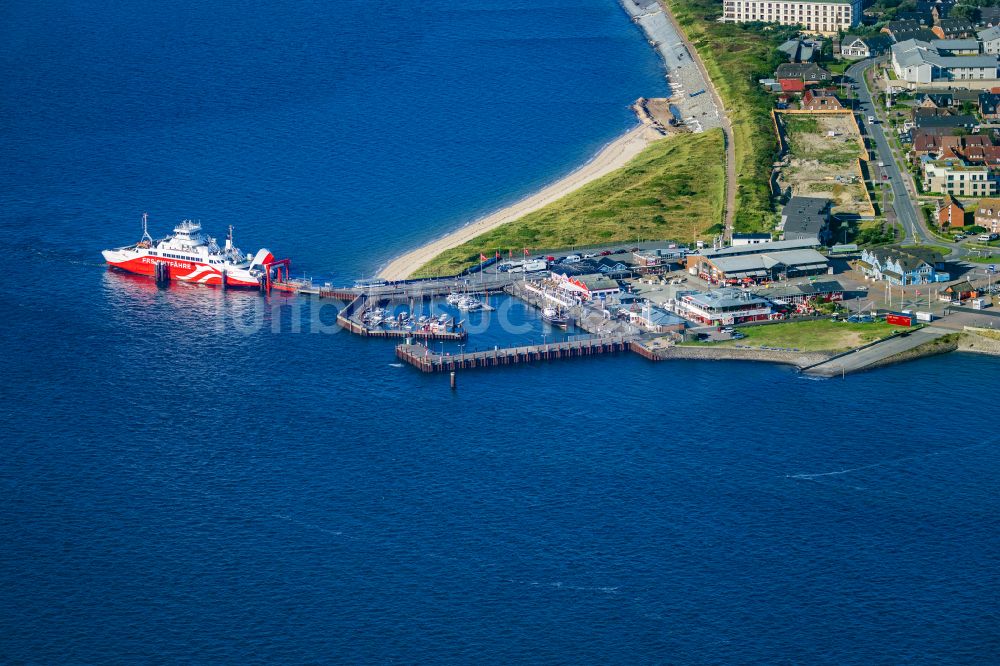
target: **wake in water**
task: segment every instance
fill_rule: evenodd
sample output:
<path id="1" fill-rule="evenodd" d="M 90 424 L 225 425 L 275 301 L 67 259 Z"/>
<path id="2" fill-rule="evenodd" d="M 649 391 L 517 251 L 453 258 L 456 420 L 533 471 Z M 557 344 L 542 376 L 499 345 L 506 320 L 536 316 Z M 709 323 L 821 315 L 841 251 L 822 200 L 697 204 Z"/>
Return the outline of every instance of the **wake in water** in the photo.
<path id="1" fill-rule="evenodd" d="M 559 589 L 575 591 L 594 592 L 598 592 L 608 594 L 619 594 L 619 586 L 580 586 L 565 584 L 560 581 L 547 583 L 543 583 L 534 581 L 524 581 L 508 579 L 508 583 L 533 587 L 538 587 Z"/>
<path id="2" fill-rule="evenodd" d="M 1000 441 L 1000 436 L 982 443 L 961 447 L 885 461 L 857 467 L 825 472 L 805 474 L 786 474 L 785 478 L 800 480 L 814 480 L 818 478 L 844 475 L 873 468 L 886 467 L 919 460 L 990 446 Z"/>
<path id="3" fill-rule="evenodd" d="M 357 538 L 345 534 L 341 531 L 333 530 L 314 524 L 305 522 L 288 515 L 275 513 L 271 513 L 271 517 L 286 521 L 307 529 L 317 531 L 332 536 L 341 537 L 353 540 L 358 540 Z"/>

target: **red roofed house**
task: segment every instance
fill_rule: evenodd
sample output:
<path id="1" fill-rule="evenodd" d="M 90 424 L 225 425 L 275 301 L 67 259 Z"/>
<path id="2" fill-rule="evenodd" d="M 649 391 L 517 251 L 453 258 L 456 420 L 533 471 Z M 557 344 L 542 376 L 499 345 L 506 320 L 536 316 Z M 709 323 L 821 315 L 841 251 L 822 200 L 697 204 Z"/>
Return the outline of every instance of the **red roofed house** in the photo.
<path id="1" fill-rule="evenodd" d="M 805 82 L 800 79 L 779 79 L 779 83 L 782 91 L 787 93 L 796 92 L 803 92 L 805 89 Z"/>
<path id="2" fill-rule="evenodd" d="M 926 131 L 921 129 L 913 131 L 913 155 L 918 158 L 923 155 L 932 154 L 943 159 L 950 150 L 957 156 L 963 156 L 969 150 L 973 156 L 981 151 L 984 160 L 988 155 L 988 150 L 994 146 L 986 135 L 974 135 L 961 137 L 950 135 L 944 135 Z"/>
<path id="3" fill-rule="evenodd" d="M 950 195 L 942 201 L 938 201 L 937 216 L 938 222 L 941 227 L 960 227 L 965 226 L 965 211 L 961 204 L 952 196 Z"/>
<path id="4" fill-rule="evenodd" d="M 961 159 L 970 166 L 979 166 L 984 165 L 994 167 L 1000 166 L 1000 146 L 986 145 L 960 145 L 958 146 L 948 146 L 942 150 L 940 159 L 957 158 Z"/>
<path id="5" fill-rule="evenodd" d="M 835 110 L 837 111 L 845 109 L 832 90 L 828 89 L 813 89 L 805 92 L 802 99 L 802 109 L 812 111 Z"/>

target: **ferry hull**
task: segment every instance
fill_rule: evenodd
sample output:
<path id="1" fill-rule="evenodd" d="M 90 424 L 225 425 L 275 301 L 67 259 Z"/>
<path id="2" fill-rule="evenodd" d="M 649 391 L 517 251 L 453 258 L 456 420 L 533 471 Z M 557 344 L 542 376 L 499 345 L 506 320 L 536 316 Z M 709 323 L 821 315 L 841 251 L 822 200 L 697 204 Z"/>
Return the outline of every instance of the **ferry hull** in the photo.
<path id="1" fill-rule="evenodd" d="M 113 251 L 104 251 L 104 257 L 110 267 L 127 272 L 141 275 L 154 276 L 156 272 L 156 264 L 161 263 L 168 264 L 168 277 L 173 280 L 216 286 L 222 285 L 223 277 L 221 271 L 210 265 L 193 262 L 188 262 L 144 256 L 130 258 Z M 258 288 L 260 283 L 251 276 L 242 276 L 227 272 L 226 279 L 226 286 L 233 287 Z"/>

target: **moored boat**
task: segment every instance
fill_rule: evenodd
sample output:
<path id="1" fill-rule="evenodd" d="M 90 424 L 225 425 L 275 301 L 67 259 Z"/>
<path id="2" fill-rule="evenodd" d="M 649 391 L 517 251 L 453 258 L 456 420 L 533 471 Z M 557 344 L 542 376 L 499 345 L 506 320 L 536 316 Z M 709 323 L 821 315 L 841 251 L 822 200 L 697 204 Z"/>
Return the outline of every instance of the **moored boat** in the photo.
<path id="1" fill-rule="evenodd" d="M 562 312 L 556 308 L 550 307 L 545 307 L 542 311 L 542 319 L 549 324 L 558 328 L 567 329 L 569 325 L 569 318 Z"/>

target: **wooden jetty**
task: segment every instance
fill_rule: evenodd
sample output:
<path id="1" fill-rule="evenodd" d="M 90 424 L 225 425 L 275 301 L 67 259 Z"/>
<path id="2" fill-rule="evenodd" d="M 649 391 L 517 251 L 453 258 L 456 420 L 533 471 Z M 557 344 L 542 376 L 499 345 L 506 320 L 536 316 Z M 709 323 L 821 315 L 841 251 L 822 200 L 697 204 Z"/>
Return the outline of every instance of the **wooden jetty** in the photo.
<path id="1" fill-rule="evenodd" d="M 385 329 L 369 328 L 354 318 L 357 313 L 363 310 L 367 299 L 364 295 L 358 295 L 337 314 L 337 322 L 340 327 L 354 334 L 366 337 L 406 339 L 410 338 L 431 341 L 465 341 L 468 335 L 464 329 L 446 331 L 391 329 Z"/>
<path id="2" fill-rule="evenodd" d="M 619 353 L 630 350 L 634 337 L 625 336 L 605 337 L 594 336 L 562 342 L 544 344 L 510 347 L 499 347 L 491 350 L 442 355 L 431 350 L 428 346 L 420 344 L 402 344 L 397 346 L 396 353 L 398 358 L 424 372 L 444 372 L 462 369 L 495 367 L 543 361 Z"/>

